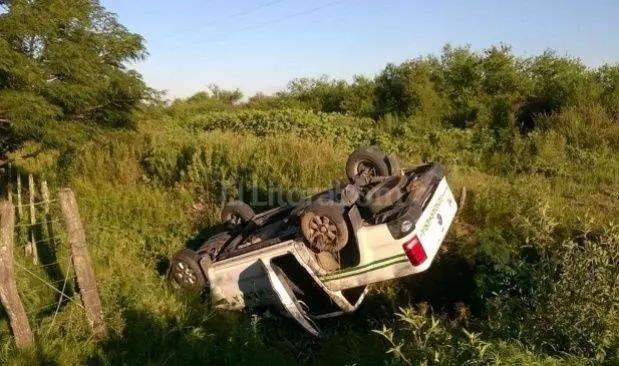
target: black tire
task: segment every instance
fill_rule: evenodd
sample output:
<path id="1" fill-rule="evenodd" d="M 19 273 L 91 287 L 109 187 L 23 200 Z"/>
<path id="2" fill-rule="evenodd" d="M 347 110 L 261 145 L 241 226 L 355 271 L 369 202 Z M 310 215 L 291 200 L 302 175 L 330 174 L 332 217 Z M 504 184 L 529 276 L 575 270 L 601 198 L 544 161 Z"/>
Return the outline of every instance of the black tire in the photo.
<path id="1" fill-rule="evenodd" d="M 223 223 L 227 225 L 232 227 L 240 225 L 249 222 L 255 215 L 255 213 L 251 207 L 247 204 L 241 201 L 231 201 L 226 204 L 222 211 L 221 219 Z"/>
<path id="2" fill-rule="evenodd" d="M 200 247 L 197 251 L 198 255 L 202 256 L 204 255 L 208 255 L 210 259 L 214 261 L 225 245 L 233 236 L 228 232 L 222 232 L 211 237 L 206 240 Z"/>
<path id="3" fill-rule="evenodd" d="M 405 175 L 396 175 L 388 178 L 384 181 L 378 184 L 368 191 L 365 196 L 364 201 L 365 206 L 374 214 L 379 212 L 391 206 L 403 196 L 403 187 L 406 185 L 407 179 Z"/>
<path id="4" fill-rule="evenodd" d="M 301 230 L 310 247 L 318 251 L 338 252 L 345 247 L 348 242 L 349 236 L 348 227 L 344 218 L 344 210 L 342 206 L 334 202 L 322 202 L 318 201 L 306 208 L 301 218 Z"/>
<path id="5" fill-rule="evenodd" d="M 169 274 L 169 280 L 173 287 L 191 290 L 200 290 L 206 286 L 207 280 L 199 265 L 199 257 L 195 252 L 188 248 L 184 248 L 175 254 L 171 262 Z"/>
<path id="6" fill-rule="evenodd" d="M 347 176 L 351 181 L 355 181 L 359 177 L 364 175 L 369 178 L 379 176 L 390 176 L 390 171 L 387 162 L 386 155 L 378 149 L 371 147 L 363 147 L 354 151 L 349 157 L 346 164 L 346 172 Z"/>

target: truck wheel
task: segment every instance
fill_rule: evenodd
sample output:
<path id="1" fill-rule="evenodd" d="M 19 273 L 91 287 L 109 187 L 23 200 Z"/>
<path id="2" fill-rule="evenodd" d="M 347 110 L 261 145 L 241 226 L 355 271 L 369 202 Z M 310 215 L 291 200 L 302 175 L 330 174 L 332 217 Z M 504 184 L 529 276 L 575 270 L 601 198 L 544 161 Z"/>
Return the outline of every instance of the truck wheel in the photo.
<path id="1" fill-rule="evenodd" d="M 386 155 L 377 149 L 370 147 L 363 147 L 354 151 L 349 157 L 346 164 L 346 173 L 348 178 L 352 181 L 361 176 L 368 178 L 379 176 L 390 176 L 390 171 L 387 162 Z"/>
<path id="2" fill-rule="evenodd" d="M 333 202 L 315 202 L 306 209 L 301 218 L 301 230 L 310 247 L 318 251 L 337 252 L 344 248 L 348 241 L 349 236 L 348 227 L 345 221 L 343 207 Z"/>
<path id="3" fill-rule="evenodd" d="M 182 288 L 190 290 L 199 290 L 206 286 L 206 278 L 201 269 L 198 263 L 199 256 L 195 252 L 188 248 L 184 248 L 175 254 L 172 260 L 169 275 L 169 280 L 174 288 Z"/>
<path id="4" fill-rule="evenodd" d="M 249 221 L 255 216 L 255 213 L 251 207 L 247 204 L 241 201 L 230 201 L 225 206 L 222 211 L 221 218 L 223 223 L 233 227 L 240 225 Z"/>
<path id="5" fill-rule="evenodd" d="M 392 176 L 370 189 L 365 196 L 364 203 L 372 213 L 377 213 L 392 205 L 403 196 L 403 188 L 407 181 L 406 175 L 395 175 L 397 176 Z"/>

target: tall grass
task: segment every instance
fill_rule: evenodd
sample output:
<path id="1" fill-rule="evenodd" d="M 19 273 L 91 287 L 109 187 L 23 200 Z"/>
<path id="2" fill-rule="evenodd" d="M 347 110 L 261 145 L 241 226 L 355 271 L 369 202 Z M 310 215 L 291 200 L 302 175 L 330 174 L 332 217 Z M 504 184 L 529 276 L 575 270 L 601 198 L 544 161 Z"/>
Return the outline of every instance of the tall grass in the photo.
<path id="1" fill-rule="evenodd" d="M 17 353 L 8 336 L 0 335 L 1 363 L 116 364 L 288 364 L 296 362 L 312 364 L 458 364 L 531 363 L 548 364 L 617 361 L 617 285 L 616 279 L 617 231 L 609 222 L 619 216 L 617 142 L 614 118 L 592 107 L 539 117 L 549 127 L 526 135 L 498 133 L 482 126 L 466 130 L 424 123 L 416 118 L 393 118 L 386 126 L 343 116 L 299 116 L 291 112 L 226 112 L 180 120 L 167 115 L 144 115 L 134 130 L 99 130 L 60 124 L 46 134 L 48 149 L 37 158 L 16 161 L 21 170 L 48 180 L 54 188 L 69 184 L 77 193 L 99 282 L 111 339 L 102 343 L 91 340 L 81 313 L 72 307 L 61 313 L 47 337 L 39 331 L 37 351 Z M 437 159 L 446 164 L 448 180 L 456 192 L 467 186 L 469 200 L 452 228 L 439 258 L 427 274 L 376 286 L 359 311 L 351 316 L 318 322 L 325 335 L 319 340 L 310 339 L 292 322 L 272 313 L 230 313 L 215 311 L 195 297 L 175 293 L 166 286 L 165 273 L 170 256 L 180 247 L 199 244 L 204 230 L 216 226 L 223 198 L 238 197 L 253 188 L 263 193 L 271 186 L 300 195 L 325 187 L 344 174 L 345 159 L 352 148 L 369 142 L 396 153 L 405 164 Z M 44 316 L 33 321 L 35 329 L 47 331 L 51 318 Z M 588 123 L 607 128 L 593 136 L 586 133 Z M 37 150 L 39 144 L 27 145 L 24 151 Z M 66 131 L 75 128 L 70 140 L 64 138 Z M 248 202 L 256 197 L 243 195 Z"/>

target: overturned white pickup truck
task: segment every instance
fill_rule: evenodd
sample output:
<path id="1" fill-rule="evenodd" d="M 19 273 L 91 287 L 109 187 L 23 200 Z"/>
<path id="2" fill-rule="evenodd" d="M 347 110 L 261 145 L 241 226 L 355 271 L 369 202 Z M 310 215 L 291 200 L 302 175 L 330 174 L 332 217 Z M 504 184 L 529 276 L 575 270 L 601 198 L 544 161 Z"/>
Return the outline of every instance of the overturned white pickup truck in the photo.
<path id="1" fill-rule="evenodd" d="M 175 287 L 209 290 L 212 303 L 232 309 L 241 309 L 249 306 L 276 305 L 313 335 L 319 335 L 319 331 L 313 320 L 353 312 L 362 303 L 370 284 L 423 272 L 429 268 L 442 243 L 457 211 L 457 204 L 445 178 L 442 165 L 431 163 L 401 170 L 396 159 L 373 148 L 361 148 L 349 157 L 346 169 L 349 182 L 311 197 L 298 205 L 286 205 L 256 215 L 250 207 L 241 202 L 231 202 L 223 209 L 222 218 L 231 229 L 208 239 L 199 250 L 182 249 L 172 260 L 169 277 Z"/>

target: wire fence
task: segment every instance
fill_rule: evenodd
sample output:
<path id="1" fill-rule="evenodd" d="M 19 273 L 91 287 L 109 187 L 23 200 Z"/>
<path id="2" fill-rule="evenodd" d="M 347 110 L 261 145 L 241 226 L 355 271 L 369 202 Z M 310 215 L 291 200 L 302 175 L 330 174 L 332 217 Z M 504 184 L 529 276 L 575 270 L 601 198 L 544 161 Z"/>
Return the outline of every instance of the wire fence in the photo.
<path id="1" fill-rule="evenodd" d="M 64 194 L 64 206 L 60 198 L 52 198 L 46 182 L 42 181 L 37 183 L 32 175 L 25 177 L 16 174 L 14 184 L 5 184 L 7 191 L 0 195 L 0 202 L 13 211 L 14 219 L 12 227 L 12 264 L 17 291 L 27 318 L 26 322 L 33 333 L 40 336 L 49 334 L 54 328 L 58 315 L 67 309 L 79 309 L 92 323 L 95 315 L 93 330 L 104 335 L 104 328 L 96 329 L 97 316 L 102 323 L 101 309 L 96 284 L 85 281 L 85 279 L 95 279 L 85 241 L 81 244 L 85 236 L 85 231 L 100 230 L 109 230 L 109 228 L 90 226 L 86 229 L 81 221 L 72 191 Z M 18 339 L 13 321 L 7 323 L 0 314 L 0 342 L 10 339 L 12 333 Z M 82 257 L 80 268 L 74 268 L 74 260 L 76 256 Z M 95 291 L 94 303 L 91 286 Z M 94 304 L 94 311 L 87 306 Z M 88 263 L 88 268 L 84 267 L 82 263 Z M 84 294 L 80 296 L 80 290 L 84 290 Z M 27 186 L 21 183 L 27 181 Z"/>

